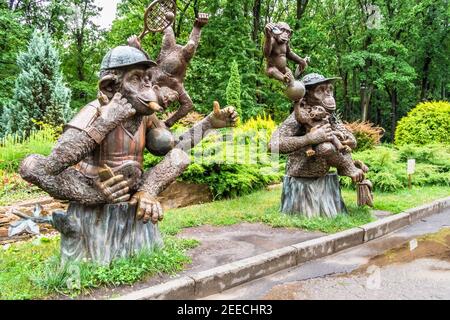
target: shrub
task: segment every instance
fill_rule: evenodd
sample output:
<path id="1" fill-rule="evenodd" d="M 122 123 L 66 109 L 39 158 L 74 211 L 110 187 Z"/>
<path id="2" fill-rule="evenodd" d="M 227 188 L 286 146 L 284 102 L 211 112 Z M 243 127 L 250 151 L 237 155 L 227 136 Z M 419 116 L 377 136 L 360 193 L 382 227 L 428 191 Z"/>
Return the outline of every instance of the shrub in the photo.
<path id="1" fill-rule="evenodd" d="M 450 133 L 450 103 L 446 101 L 434 101 L 420 104 L 415 108 L 405 117 L 399 121 L 396 132 L 395 139 L 395 143 L 399 145 L 415 144 L 422 145 L 435 143 L 450 144 L 449 131 Z"/>
<path id="2" fill-rule="evenodd" d="M 376 126 L 369 122 L 355 122 L 351 123 L 345 123 L 346 128 L 352 132 L 355 137 L 357 141 L 357 147 L 354 151 L 362 151 L 372 149 L 377 145 L 379 145 L 382 138 L 385 132 L 383 128 Z"/>
<path id="3" fill-rule="evenodd" d="M 226 90 L 226 103 L 230 106 L 234 106 L 237 112 L 242 116 L 241 101 L 241 79 L 239 71 L 239 67 L 238 63 L 234 60 L 231 65 L 230 72 L 230 76 L 228 84 Z"/>
<path id="4" fill-rule="evenodd" d="M 354 153 L 354 158 L 362 161 L 369 166 L 370 170 L 367 176 L 372 182 L 376 190 L 387 192 L 394 192 L 408 187 L 408 179 L 406 169 L 408 159 L 413 158 L 417 161 L 416 172 L 413 176 L 412 183 L 415 186 L 424 186 L 431 185 L 450 186 L 450 147 L 441 145 L 430 145 L 432 146 L 414 147 L 400 147 L 400 148 L 384 146 L 377 147 L 373 150 L 368 150 L 361 152 Z M 349 178 L 342 178 L 342 184 L 347 187 L 353 187 Z"/>
<path id="5" fill-rule="evenodd" d="M 226 198 L 244 195 L 265 187 L 272 183 L 280 182 L 284 174 L 284 163 L 273 163 L 267 150 L 268 142 L 277 124 L 269 117 L 259 116 L 250 120 L 234 129 L 217 130 L 216 134 L 210 135 L 191 151 L 192 163 L 180 178 L 181 181 L 208 185 L 216 198 Z M 151 168 L 162 159 L 146 153 L 144 160 L 144 168 Z"/>

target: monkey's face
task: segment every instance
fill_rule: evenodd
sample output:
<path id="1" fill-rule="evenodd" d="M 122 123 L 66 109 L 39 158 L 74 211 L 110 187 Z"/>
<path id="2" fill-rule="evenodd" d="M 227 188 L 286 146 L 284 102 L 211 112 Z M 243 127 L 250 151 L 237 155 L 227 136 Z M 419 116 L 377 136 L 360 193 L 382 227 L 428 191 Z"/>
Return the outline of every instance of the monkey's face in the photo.
<path id="1" fill-rule="evenodd" d="M 318 105 L 324 107 L 328 112 L 332 112 L 336 110 L 336 104 L 335 99 L 333 95 L 334 89 L 333 85 L 330 83 L 323 83 L 311 88 L 308 88 L 306 96 L 306 100 L 308 104 L 313 106 Z"/>
<path id="2" fill-rule="evenodd" d="M 147 75 L 145 67 L 138 67 L 130 70 L 124 74 L 120 92 L 136 110 L 138 114 L 145 115 L 150 115 L 158 111 L 163 111 L 161 107 L 158 104 L 158 98 L 152 85 L 150 77 Z"/>
<path id="3" fill-rule="evenodd" d="M 321 120 L 327 117 L 328 116 L 328 112 L 325 109 L 325 108 L 319 105 L 316 105 L 312 107 L 312 109 L 310 113 L 310 117 L 313 119 L 317 120 Z"/>
<path id="4" fill-rule="evenodd" d="M 287 23 L 278 23 L 273 31 L 274 37 L 278 44 L 285 44 L 289 42 L 292 36 L 292 31 Z"/>
<path id="5" fill-rule="evenodd" d="M 166 86 L 160 87 L 156 85 L 153 87 L 155 92 L 157 95 L 160 106 L 165 110 L 166 109 L 174 102 L 178 101 L 180 97 L 179 94 L 175 91 L 171 89 Z"/>
<path id="6" fill-rule="evenodd" d="M 133 66 L 128 68 L 119 70 L 118 69 L 102 78 L 99 84 L 101 90 L 110 100 L 118 91 L 135 109 L 137 114 L 142 115 L 150 115 L 156 112 L 163 111 L 158 102 L 158 98 L 152 85 L 150 78 L 146 73 L 146 66 Z"/>

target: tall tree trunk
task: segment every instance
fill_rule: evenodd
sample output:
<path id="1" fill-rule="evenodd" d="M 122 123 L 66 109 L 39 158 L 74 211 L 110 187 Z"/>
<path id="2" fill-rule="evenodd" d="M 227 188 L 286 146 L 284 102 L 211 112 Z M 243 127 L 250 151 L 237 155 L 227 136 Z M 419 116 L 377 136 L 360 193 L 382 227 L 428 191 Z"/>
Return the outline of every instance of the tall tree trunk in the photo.
<path id="1" fill-rule="evenodd" d="M 391 141 L 393 142 L 395 139 L 395 133 L 397 124 L 397 120 L 398 98 L 397 89 L 393 88 L 391 94 L 390 93 L 391 103 Z"/>
<path id="2" fill-rule="evenodd" d="M 199 16 L 200 11 L 199 6 L 199 2 L 198 0 L 194 0 L 193 9 L 194 7 L 194 14 L 196 18 Z"/>
<path id="3" fill-rule="evenodd" d="M 343 89 L 344 109 L 344 116 L 345 120 L 348 120 L 349 119 L 351 107 L 350 102 L 349 94 L 348 89 L 349 89 L 348 78 L 349 77 L 348 72 L 345 72 L 343 76 Z"/>
<path id="4" fill-rule="evenodd" d="M 374 89 L 373 85 L 369 85 L 368 87 L 365 87 L 361 89 L 361 119 L 364 123 L 365 122 L 369 120 L 369 110 L 372 94 Z"/>
<path id="5" fill-rule="evenodd" d="M 261 24 L 261 0 L 255 0 L 253 6 L 253 25 L 252 38 L 256 45 L 259 46 L 260 42 L 259 36 Z"/>
<path id="6" fill-rule="evenodd" d="M 300 22 L 306 10 L 309 0 L 297 0 L 296 15 L 296 20 L 297 18 L 294 28 L 295 30 L 299 30 L 300 28 Z"/>
<path id="7" fill-rule="evenodd" d="M 426 99 L 429 88 L 429 77 L 430 67 L 432 60 L 429 56 L 426 56 L 423 68 L 422 82 L 421 85 L 421 93 L 420 97 L 422 101 L 423 100 Z"/>

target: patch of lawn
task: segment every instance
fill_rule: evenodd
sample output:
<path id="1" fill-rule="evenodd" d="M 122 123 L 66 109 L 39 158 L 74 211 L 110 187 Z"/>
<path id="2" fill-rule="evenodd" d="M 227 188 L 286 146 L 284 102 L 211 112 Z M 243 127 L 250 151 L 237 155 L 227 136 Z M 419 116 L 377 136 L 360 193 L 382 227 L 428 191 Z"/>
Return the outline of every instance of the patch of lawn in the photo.
<path id="1" fill-rule="evenodd" d="M 0 190 L 0 206 L 6 206 L 16 204 L 14 203 L 30 200 L 36 199 L 36 198 L 44 196 L 48 196 L 48 194 L 40 190 L 36 187 L 30 187 L 26 189 L 22 189 L 11 192 L 4 192 L 4 190 Z"/>
<path id="2" fill-rule="evenodd" d="M 166 213 L 165 219 L 161 224 L 161 228 L 166 234 L 175 235 L 184 228 L 195 227 L 204 225 L 223 226 L 245 222 L 254 223 L 264 223 L 274 227 L 289 227 L 300 228 L 312 231 L 321 231 L 327 233 L 333 233 L 365 224 L 374 220 L 368 208 L 356 208 L 356 190 L 343 189 L 343 197 L 349 209 L 349 215 L 341 215 L 333 219 L 318 218 L 308 219 L 279 214 L 281 192 L 281 188 L 277 188 L 271 191 L 261 191 L 235 199 L 215 202 L 186 208 L 171 210 Z M 375 210 L 389 211 L 393 213 L 397 213 L 450 195 L 448 188 L 444 187 L 423 187 L 410 190 L 405 190 L 395 193 L 375 193 Z"/>
<path id="3" fill-rule="evenodd" d="M 13 204 L 17 202 L 23 201 L 36 198 L 47 194 L 41 190 L 37 187 L 30 184 L 26 182 L 16 173 L 10 173 L 0 170 L 0 206 L 5 206 Z"/>
<path id="4" fill-rule="evenodd" d="M 182 270 L 184 265 L 191 262 L 190 258 L 186 255 L 186 251 L 197 246 L 198 242 L 194 240 L 177 239 L 169 236 L 164 238 L 165 244 L 164 249 L 149 253 L 144 252 L 129 259 L 118 260 L 113 262 L 110 266 L 99 266 L 89 263 L 67 264 L 61 268 L 59 254 L 59 238 L 47 239 L 13 245 L 7 250 L 0 249 L 0 299 L 37 299 L 59 294 L 74 296 L 102 286 L 116 286 L 136 283 L 158 273 L 174 274 Z"/>
<path id="5" fill-rule="evenodd" d="M 186 208 L 171 210 L 166 213 L 165 219 L 161 224 L 161 229 L 165 234 L 175 235 L 184 228 L 206 225 L 223 226 L 231 225 L 244 222 L 253 223 L 264 223 L 273 227 L 298 228 L 313 231 L 320 231 L 328 233 L 337 232 L 367 223 L 373 220 L 370 210 L 366 208 L 358 208 L 349 204 L 349 215 L 340 215 L 334 219 L 318 218 L 308 219 L 299 217 L 280 214 L 279 210 L 280 206 L 281 188 L 277 188 L 271 191 L 261 191 L 235 199 L 215 202 Z"/>
<path id="6" fill-rule="evenodd" d="M 411 190 L 406 189 L 395 193 L 376 193 L 375 205 L 375 209 L 378 210 L 388 211 L 394 213 L 399 213 L 411 208 L 417 207 L 431 202 L 436 200 L 450 196 L 450 188 L 442 186 L 427 186 L 425 187 L 415 187 Z"/>
<path id="7" fill-rule="evenodd" d="M 41 289 L 33 285 L 31 278 L 32 274 L 41 270 L 45 262 L 52 256 L 58 253 L 59 247 L 59 242 L 54 239 L 50 239 L 42 238 L 42 240 L 13 245 L 9 249 L 5 250 L 0 247 L 0 300 L 11 299 L 27 299 L 40 298 L 45 296 L 45 292 Z"/>

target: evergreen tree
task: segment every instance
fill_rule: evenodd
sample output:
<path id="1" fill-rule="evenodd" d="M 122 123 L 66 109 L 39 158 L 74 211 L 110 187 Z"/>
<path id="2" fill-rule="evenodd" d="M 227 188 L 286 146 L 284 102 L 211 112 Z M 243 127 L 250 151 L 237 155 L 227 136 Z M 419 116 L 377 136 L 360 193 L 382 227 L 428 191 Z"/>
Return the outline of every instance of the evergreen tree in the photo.
<path id="1" fill-rule="evenodd" d="M 41 121 L 57 127 L 62 125 L 71 117 L 70 100 L 71 92 L 64 84 L 62 74 L 60 70 L 60 62 L 57 50 L 53 47 L 50 36 L 47 32 L 41 32 L 35 31 L 29 44 L 27 51 L 18 55 L 17 64 L 21 71 L 16 81 L 14 92 L 14 96 L 8 111 L 5 114 L 9 113 L 7 122 L 8 133 L 17 133 L 21 135 L 26 135 L 37 126 L 36 121 Z"/>
<path id="2" fill-rule="evenodd" d="M 241 80 L 239 70 L 239 66 L 237 62 L 233 60 L 230 71 L 230 77 L 226 91 L 226 95 L 227 105 L 234 106 L 237 112 L 242 116 L 241 99 Z"/>

